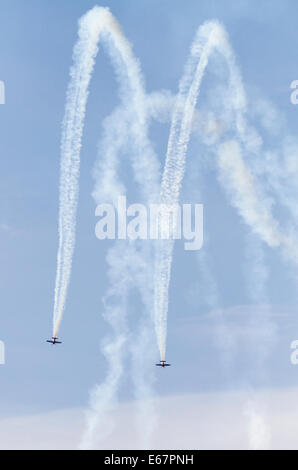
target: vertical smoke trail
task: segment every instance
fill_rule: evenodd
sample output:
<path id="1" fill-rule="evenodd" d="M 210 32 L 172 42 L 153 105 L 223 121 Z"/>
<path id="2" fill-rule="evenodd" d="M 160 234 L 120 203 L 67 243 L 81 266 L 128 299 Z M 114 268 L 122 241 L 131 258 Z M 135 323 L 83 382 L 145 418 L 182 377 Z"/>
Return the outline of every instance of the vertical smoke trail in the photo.
<path id="1" fill-rule="evenodd" d="M 67 290 L 69 284 L 75 240 L 75 230 L 78 193 L 78 184 L 80 164 L 80 152 L 86 105 L 89 85 L 98 48 L 99 37 L 102 33 L 105 39 L 112 38 L 115 48 L 112 58 L 116 66 L 121 88 L 121 95 L 123 100 L 128 97 L 132 100 L 131 107 L 132 112 L 138 110 L 131 127 L 136 138 L 136 145 L 139 151 L 148 150 L 149 144 L 144 138 L 145 118 L 145 100 L 141 76 L 138 63 L 134 57 L 130 45 L 122 33 L 119 25 L 107 8 L 95 7 L 80 19 L 79 26 L 79 39 L 74 49 L 73 60 L 73 65 L 70 72 L 71 78 L 67 93 L 65 112 L 62 129 L 60 191 L 59 228 L 59 240 L 53 321 L 53 335 L 57 336 L 65 305 Z M 142 158 L 133 164 L 137 182 L 143 185 L 146 192 L 152 194 L 157 190 L 158 180 L 155 176 L 158 171 L 158 165 L 154 165 L 154 159 L 152 159 L 151 170 L 144 181 L 143 175 L 144 169 Z M 124 73 L 127 77 L 123 85 L 121 79 Z M 125 65 L 124 69 L 119 64 L 122 60 Z"/>
<path id="2" fill-rule="evenodd" d="M 258 342 L 255 337 L 251 338 L 251 349 L 255 355 L 253 370 L 248 375 L 248 381 L 255 379 L 264 381 L 266 377 L 265 363 L 276 335 L 275 326 L 270 317 L 270 309 L 266 291 L 266 284 L 269 274 L 265 264 L 264 255 L 261 243 L 262 242 L 250 233 L 246 245 L 246 266 L 248 291 L 255 310 L 250 315 L 250 320 L 251 330 L 258 333 Z M 256 396 L 251 385 L 248 385 L 247 398 L 244 407 L 244 413 L 247 418 L 248 422 L 249 445 L 252 450 L 270 449 L 271 431 L 266 418 L 266 409 L 260 399 L 260 393 Z M 261 304 L 262 308 L 258 308 Z"/>
<path id="3" fill-rule="evenodd" d="M 154 398 L 153 385 L 155 378 L 155 372 L 153 366 L 156 346 L 152 315 L 152 305 L 154 296 L 153 281 L 152 248 L 150 243 L 140 245 L 141 252 L 139 252 L 138 261 L 134 263 L 134 280 L 139 291 L 144 311 L 138 330 L 136 333 L 136 339 L 132 341 L 131 349 L 132 365 L 132 375 L 137 411 L 136 422 L 139 435 L 139 449 L 151 448 L 153 435 L 157 425 L 157 412 Z"/>
<path id="4" fill-rule="evenodd" d="M 53 335 L 57 336 L 63 313 L 70 278 L 75 239 L 75 230 L 78 193 L 78 185 L 80 165 L 80 152 L 88 89 L 94 64 L 94 59 L 97 53 L 98 31 L 95 31 L 93 17 L 89 13 L 80 20 L 79 27 L 79 38 L 73 52 L 73 65 L 70 72 L 71 79 L 68 87 L 64 118 L 62 126 L 61 157 L 60 182 L 59 227 L 59 245 L 57 259 L 57 268 L 53 320 Z"/>
<path id="5" fill-rule="evenodd" d="M 86 425 L 79 449 L 96 449 L 99 442 L 113 431 L 113 423 L 109 418 L 109 413 L 113 408 L 117 400 L 117 393 L 120 381 L 123 375 L 123 364 L 129 333 L 127 329 L 126 320 L 127 311 L 126 304 L 127 294 L 130 286 L 131 278 L 131 259 L 133 254 L 128 250 L 123 250 L 123 246 L 119 241 L 109 253 L 107 258 L 108 270 L 108 276 L 110 287 L 104 299 L 104 317 L 111 327 L 113 336 L 106 339 L 102 347 L 102 351 L 107 361 L 107 374 L 104 381 L 101 385 L 97 385 L 92 391 L 90 399 L 90 407 L 87 412 L 86 421 Z"/>
<path id="6" fill-rule="evenodd" d="M 223 56 L 229 69 L 228 102 L 234 116 L 232 127 L 237 139 L 224 142 L 217 146 L 219 177 L 232 203 L 245 221 L 257 235 L 271 247 L 282 246 L 286 255 L 293 258 L 298 265 L 298 251 L 295 237 L 282 234 L 278 224 L 271 212 L 271 208 L 256 181 L 253 174 L 245 164 L 243 158 L 243 151 L 253 154 L 259 150 L 259 137 L 254 130 L 248 127 L 244 116 L 246 111 L 246 98 L 240 73 L 236 65 L 234 55 L 223 27 L 218 22 L 207 22 L 199 28 L 191 49 L 190 56 L 186 66 L 185 72 L 179 86 L 179 91 L 173 115 L 164 171 L 162 179 L 160 201 L 164 204 L 174 204 L 178 202 L 180 191 L 185 170 L 186 154 L 192 126 L 194 111 L 200 90 L 200 86 L 211 54 L 215 49 Z M 174 240 L 169 240 L 159 245 L 156 256 L 155 297 L 154 307 L 156 330 L 161 358 L 165 357 L 168 304 L 168 296 Z"/>
<path id="7" fill-rule="evenodd" d="M 251 391 L 251 396 L 249 400 L 245 403 L 244 414 L 248 417 L 249 435 L 249 442 L 250 450 L 269 450 L 270 448 L 271 433 L 269 428 L 265 420 L 264 412 L 260 405 L 255 398 L 253 393 Z"/>
<path id="8" fill-rule="evenodd" d="M 180 191 L 184 174 L 186 154 L 192 126 L 192 121 L 200 87 L 210 54 L 220 39 L 221 29 L 218 23 L 209 22 L 200 27 L 191 48 L 190 57 L 186 66 L 185 72 L 179 86 L 179 93 L 177 98 L 172 120 L 165 165 L 161 186 L 160 200 L 162 204 L 170 205 L 178 203 Z M 168 296 L 174 240 L 169 240 L 159 245 L 156 257 L 155 296 L 155 323 L 161 359 L 165 360 L 168 303 Z"/>
<path id="9" fill-rule="evenodd" d="M 123 308 L 128 292 L 133 289 L 138 289 L 141 295 L 143 319 L 140 326 L 137 341 L 130 336 L 134 346 L 131 351 L 133 363 L 131 370 L 135 387 L 135 393 L 140 403 L 147 397 L 152 397 L 151 382 L 148 378 L 146 363 L 139 367 L 140 358 L 144 358 L 150 349 L 144 352 L 145 342 L 152 329 L 151 322 L 151 309 L 153 298 L 151 259 L 151 246 L 146 246 L 142 244 L 127 242 L 123 240 L 108 251 L 108 263 L 116 278 L 109 277 L 110 285 L 117 286 L 120 281 L 125 282 L 126 288 L 126 293 L 122 300 L 118 298 L 118 290 L 109 295 L 104 304 L 104 316 L 106 320 L 113 328 L 114 338 L 107 343 L 113 352 L 113 344 L 117 345 L 120 338 L 128 335 L 126 324 L 126 308 Z M 126 192 L 126 188 L 118 178 L 119 156 L 121 149 L 126 148 L 130 156 L 135 179 L 139 178 L 137 169 L 139 166 L 147 169 L 146 174 L 142 176 L 144 184 L 141 189 L 142 198 L 146 201 L 154 198 L 154 193 L 148 194 L 146 178 L 150 178 L 151 182 L 150 186 L 154 191 L 154 185 L 158 186 L 158 167 L 156 158 L 147 139 L 147 133 L 145 125 L 131 127 L 130 119 L 137 114 L 131 107 L 132 99 L 122 108 L 116 109 L 104 122 L 104 136 L 100 145 L 99 154 L 105 156 L 97 161 L 95 172 L 95 184 L 93 196 L 97 204 L 103 200 L 115 202 L 118 195 Z M 112 431 L 112 425 L 108 417 L 108 412 L 116 402 L 117 393 L 123 370 L 124 349 L 116 349 L 118 356 L 107 357 L 111 368 L 115 368 L 114 363 L 116 358 L 118 375 L 113 377 L 113 381 L 110 380 L 110 372 L 102 384 L 96 387 L 92 395 L 91 408 L 88 413 L 87 426 L 80 448 L 92 448 L 97 445 L 100 435 L 105 434 Z M 153 428 L 151 424 L 155 422 L 155 408 L 151 405 L 138 409 L 138 423 L 143 444 L 147 448 Z M 123 270 L 123 259 L 127 260 Z M 146 111 L 138 109 L 138 113 Z M 139 147 L 135 146 L 139 141 Z M 122 324 L 122 329 L 118 326 Z"/>

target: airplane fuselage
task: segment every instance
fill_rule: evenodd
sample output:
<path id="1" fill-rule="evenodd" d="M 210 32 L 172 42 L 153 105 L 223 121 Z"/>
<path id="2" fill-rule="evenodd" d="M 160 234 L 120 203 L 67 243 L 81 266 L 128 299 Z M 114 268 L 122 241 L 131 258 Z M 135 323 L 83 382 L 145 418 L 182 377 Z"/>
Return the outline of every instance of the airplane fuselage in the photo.
<path id="1" fill-rule="evenodd" d="M 165 360 L 161 360 L 159 364 L 156 364 L 156 366 L 165 367 L 167 367 L 171 365 L 172 364 L 167 364 Z"/>
<path id="2" fill-rule="evenodd" d="M 57 344 L 61 344 L 61 341 L 58 341 L 58 337 L 52 337 L 52 338 L 51 340 L 47 340 L 47 342 L 53 344 L 53 345 Z"/>

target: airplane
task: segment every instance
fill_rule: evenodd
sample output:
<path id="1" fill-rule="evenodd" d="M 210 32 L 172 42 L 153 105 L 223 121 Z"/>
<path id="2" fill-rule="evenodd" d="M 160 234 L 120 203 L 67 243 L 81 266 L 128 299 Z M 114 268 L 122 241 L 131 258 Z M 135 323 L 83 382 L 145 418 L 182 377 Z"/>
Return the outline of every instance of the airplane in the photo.
<path id="1" fill-rule="evenodd" d="M 54 345 L 56 344 L 60 344 L 62 343 L 61 341 L 57 341 L 58 339 L 58 337 L 54 337 L 54 335 L 51 340 L 46 340 L 46 342 L 51 343 Z"/>
<path id="2" fill-rule="evenodd" d="M 160 360 L 160 363 L 158 364 L 154 364 L 157 366 L 164 367 L 171 366 L 171 364 L 167 364 L 165 360 Z"/>

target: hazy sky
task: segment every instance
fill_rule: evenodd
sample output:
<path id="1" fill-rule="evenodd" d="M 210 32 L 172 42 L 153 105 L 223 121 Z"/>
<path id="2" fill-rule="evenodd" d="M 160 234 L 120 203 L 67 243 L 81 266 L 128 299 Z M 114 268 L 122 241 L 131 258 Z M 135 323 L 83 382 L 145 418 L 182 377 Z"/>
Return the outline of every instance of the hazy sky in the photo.
<path id="1" fill-rule="evenodd" d="M 107 288 L 105 256 L 111 243 L 96 240 L 92 176 L 103 121 L 118 103 L 117 88 L 112 67 L 106 53 L 99 51 L 89 96 L 81 156 L 81 169 L 76 248 L 66 310 L 60 333 L 63 344 L 54 348 L 44 342 L 51 334 L 53 299 L 58 237 L 57 230 L 60 133 L 73 46 L 77 36 L 77 21 L 95 2 L 84 0 L 0 0 L 0 79 L 5 82 L 6 104 L 0 106 L 0 275 L 1 297 L 0 336 L 6 347 L 6 364 L 0 367 L 0 418 L 55 411 L 66 408 L 87 407 L 90 390 L 105 379 L 106 361 L 100 350 L 101 342 L 111 331 L 102 317 L 102 298 Z M 152 366 L 159 358 L 157 347 L 153 362 L 144 366 L 150 376 L 155 374 L 153 394 L 166 396 L 238 390 L 245 387 L 276 389 L 298 386 L 297 370 L 290 362 L 290 342 L 298 338 L 297 293 L 297 269 L 252 236 L 219 184 L 214 164 L 208 164 L 209 152 L 197 136 L 191 142 L 182 197 L 183 201 L 203 203 L 205 212 L 205 248 L 198 254 L 185 252 L 181 243 L 176 245 L 170 293 L 167 356 L 173 367 L 164 371 Z M 207 19 L 218 19 L 227 30 L 249 99 L 249 112 L 252 124 L 258 126 L 258 106 L 265 100 L 276 108 L 275 123 L 281 123 L 279 134 L 265 133 L 264 143 L 273 150 L 284 133 L 295 136 L 298 122 L 298 108 L 290 103 L 290 83 L 298 77 L 297 53 L 298 41 L 296 20 L 298 7 L 294 1 L 178 0 L 113 0 L 99 2 L 99 6 L 108 6 L 121 25 L 141 64 L 148 92 L 167 90 L 176 93 L 193 37 L 198 27 Z M 210 105 L 222 91 L 221 70 L 216 68 L 206 76 L 198 106 L 204 119 Z M 153 123 L 150 131 L 155 149 L 163 165 L 170 125 Z M 263 256 L 268 275 L 266 294 L 257 296 L 253 260 L 254 256 Z M 120 401 L 135 399 L 131 375 L 129 352 L 119 394 Z M 129 321 L 135 342 L 141 305 L 137 296 L 131 294 Z M 273 206 L 283 226 L 287 224 L 287 215 L 277 203 Z M 202 269 L 203 260 L 208 269 Z"/>

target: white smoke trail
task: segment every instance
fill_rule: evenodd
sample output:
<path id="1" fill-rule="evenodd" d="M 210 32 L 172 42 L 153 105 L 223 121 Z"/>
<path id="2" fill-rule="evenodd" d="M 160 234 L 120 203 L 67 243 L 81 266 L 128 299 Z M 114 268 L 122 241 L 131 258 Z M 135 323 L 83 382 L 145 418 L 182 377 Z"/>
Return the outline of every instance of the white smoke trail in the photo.
<path id="1" fill-rule="evenodd" d="M 219 179 L 228 193 L 230 200 L 250 228 L 264 241 L 271 247 L 282 247 L 287 258 L 292 258 L 298 265 L 298 252 L 296 238 L 291 233 L 285 234 L 272 214 L 270 203 L 263 194 L 253 174 L 243 160 L 243 152 L 253 155 L 260 151 L 261 139 L 255 131 L 247 125 L 245 117 L 246 109 L 246 98 L 240 72 L 236 65 L 235 58 L 224 29 L 219 23 L 214 21 L 206 23 L 199 28 L 195 39 L 192 45 L 189 59 L 187 63 L 184 75 L 179 86 L 179 91 L 173 115 L 160 196 L 161 202 L 165 204 L 174 204 L 178 201 L 185 169 L 187 149 L 191 131 L 194 112 L 200 90 L 200 86 L 211 54 L 216 50 L 225 58 L 229 72 L 229 82 L 227 98 L 228 103 L 235 117 L 232 122 L 237 138 L 222 143 L 217 147 L 218 159 Z M 156 329 L 161 358 L 165 358 L 168 305 L 168 297 L 174 241 L 170 240 L 161 244 L 156 256 L 155 297 L 155 317 Z"/>
<path id="2" fill-rule="evenodd" d="M 173 115 L 167 151 L 165 166 L 161 186 L 161 193 L 160 197 L 161 203 L 169 205 L 178 203 L 180 191 L 185 169 L 185 159 L 192 126 L 192 121 L 201 83 L 208 60 L 210 54 L 219 39 L 220 29 L 218 23 L 207 23 L 199 28 L 196 38 L 191 48 L 190 57 L 186 67 L 186 70 L 179 86 L 179 91 Z M 173 239 L 160 244 L 156 257 L 155 294 L 155 323 L 161 360 L 165 360 L 168 304 L 168 294 L 170 279 L 173 248 L 174 244 Z"/>
<path id="3" fill-rule="evenodd" d="M 144 139 L 145 115 L 142 111 L 145 107 L 145 98 L 139 66 L 133 55 L 130 45 L 124 36 L 117 22 L 106 8 L 95 7 L 80 19 L 79 26 L 79 38 L 74 50 L 70 84 L 69 84 L 62 130 L 60 190 L 59 231 L 59 240 L 53 321 L 53 335 L 57 336 L 65 305 L 66 297 L 70 278 L 75 239 L 76 212 L 77 208 L 81 142 L 89 85 L 98 48 L 99 35 L 111 36 L 116 46 L 116 52 L 111 56 L 118 70 L 120 83 L 123 87 L 121 91 L 124 100 L 128 95 L 132 99 L 131 110 L 138 111 L 132 124 L 132 130 L 137 139 L 135 143 L 139 151 L 146 150 L 148 154 L 148 142 Z M 144 190 L 148 194 L 154 194 L 157 190 L 158 180 L 156 176 L 158 172 L 158 165 L 154 165 L 154 157 L 150 166 L 152 173 L 147 172 L 145 180 L 143 176 L 144 170 L 143 161 L 141 157 L 138 161 L 134 161 L 134 169 L 137 182 L 145 186 Z M 125 64 L 125 71 L 129 85 L 125 89 L 126 79 L 122 85 L 121 77 L 123 73 L 123 68 L 118 66 L 121 59 Z"/>
<path id="4" fill-rule="evenodd" d="M 264 412 L 263 408 L 260 403 L 255 397 L 253 392 L 251 392 L 251 396 L 247 401 L 244 408 L 244 414 L 248 420 L 249 444 L 249 448 L 252 450 L 269 450 L 270 448 L 271 434 L 270 429 L 266 421 Z"/>
<path id="5" fill-rule="evenodd" d="M 60 192 L 59 225 L 59 246 L 57 260 L 57 267 L 53 321 L 53 335 L 57 336 L 65 305 L 67 290 L 69 284 L 75 240 L 75 230 L 78 193 L 78 184 L 80 164 L 80 149 L 89 84 L 97 51 L 98 35 L 94 32 L 92 16 L 88 15 L 80 20 L 78 41 L 74 49 L 73 59 L 74 63 L 70 71 L 71 78 L 67 93 L 65 112 L 62 128 L 61 155 Z"/>
<path id="6" fill-rule="evenodd" d="M 282 245 L 293 248 L 293 242 L 281 233 L 278 224 L 274 218 L 251 173 L 242 160 L 241 142 L 248 151 L 255 150 L 251 144 L 258 145 L 258 136 L 248 129 L 244 116 L 246 108 L 246 100 L 240 73 L 236 67 L 234 57 L 223 28 L 216 23 L 208 23 L 200 28 L 191 50 L 191 55 L 183 78 L 180 85 L 176 108 L 174 113 L 169 141 L 165 168 L 162 181 L 161 202 L 168 204 L 175 204 L 178 200 L 185 169 L 186 153 L 192 125 L 194 110 L 200 89 L 200 85 L 211 53 L 216 48 L 223 54 L 228 64 L 230 75 L 228 100 L 233 111 L 236 115 L 235 128 L 238 140 L 226 142 L 218 147 L 218 161 L 221 181 L 228 192 L 233 204 L 247 224 L 271 247 Z M 156 321 L 161 358 L 165 358 L 168 300 L 168 293 L 170 278 L 173 248 L 174 242 L 170 241 L 161 248 L 157 255 L 156 267 L 157 266 L 155 307 Z M 250 409 L 255 411 L 249 414 L 250 426 L 251 446 L 267 447 L 269 440 L 270 432 L 261 411 L 256 412 L 257 404 L 252 401 Z M 255 430 L 254 422 L 262 424 L 263 434 L 254 436 Z"/>
<path id="7" fill-rule="evenodd" d="M 130 342 L 134 345 L 131 349 L 133 364 L 131 370 L 135 387 L 135 394 L 139 402 L 138 414 L 139 435 L 144 447 L 148 447 L 156 419 L 156 412 L 153 402 L 147 399 L 152 398 L 153 394 L 151 387 L 152 379 L 146 365 L 152 363 L 152 357 L 149 363 L 144 359 L 152 348 L 152 341 L 148 344 L 148 338 L 152 330 L 151 317 L 151 311 L 153 299 L 151 252 L 151 246 L 137 243 L 128 243 L 123 241 L 119 246 L 109 249 L 108 262 L 110 267 L 120 280 L 125 280 L 127 292 L 121 303 L 117 289 L 105 303 L 105 320 L 110 323 L 114 331 L 114 338 L 108 345 L 117 344 L 123 335 L 119 326 L 122 322 L 123 331 L 127 330 L 125 323 L 126 310 L 117 307 L 120 301 L 120 306 L 124 302 L 129 291 L 138 289 L 141 295 L 143 320 L 140 327 L 137 340 L 130 335 Z M 99 155 L 104 155 L 98 161 L 95 171 L 95 188 L 93 192 L 94 199 L 97 203 L 103 200 L 116 201 L 117 196 L 126 192 L 125 185 L 118 179 L 119 155 L 120 151 L 127 147 L 134 170 L 140 164 L 147 168 L 147 174 L 151 179 L 153 184 L 152 176 L 158 167 L 147 139 L 144 124 L 139 128 L 134 126 L 134 132 L 138 131 L 138 137 L 131 134 L 130 117 L 132 113 L 130 107 L 131 101 L 123 108 L 119 108 L 106 119 L 104 126 L 104 137 L 100 145 Z M 123 365 L 114 382 L 110 381 L 109 374 L 103 383 L 95 389 L 92 395 L 91 404 L 91 409 L 88 414 L 87 427 L 83 437 L 81 448 L 92 448 L 98 444 L 98 437 L 112 431 L 112 425 L 107 414 L 116 401 L 116 396 L 123 370 Z M 153 198 L 154 194 L 146 194 L 146 175 L 143 176 L 142 198 L 146 200 Z M 123 350 L 117 349 L 118 357 L 116 363 L 123 364 Z M 137 139 L 142 143 L 142 151 L 134 147 Z M 110 278 L 110 284 L 117 286 L 119 282 Z M 122 270 L 123 258 L 127 258 L 126 267 Z M 109 363 L 114 363 L 114 358 L 112 354 L 108 359 Z M 140 368 L 141 357 L 145 361 Z M 114 319 L 110 321 L 111 313 Z M 107 309 L 111 302 L 111 309 Z M 131 140 L 134 145 L 131 149 Z M 134 177 L 137 178 L 136 170 Z M 155 185 L 151 184 L 152 190 Z"/>
<path id="8" fill-rule="evenodd" d="M 262 242 L 256 235 L 250 234 L 246 244 L 246 256 L 245 271 L 250 299 L 253 303 L 253 309 L 254 313 L 250 314 L 250 319 L 251 331 L 257 331 L 259 335 L 258 341 L 255 334 L 251 339 L 251 350 L 253 355 L 255 355 L 253 371 L 249 374 L 248 380 L 256 379 L 263 385 L 267 378 L 266 367 L 266 360 L 272 350 L 272 346 L 276 338 L 276 326 L 273 321 L 267 293 L 266 284 L 269 276 L 269 272 L 265 262 Z M 249 384 L 247 392 L 248 397 L 244 406 L 244 413 L 248 421 L 249 442 L 250 448 L 254 450 L 269 449 L 271 440 L 271 431 L 266 414 L 266 407 L 260 398 L 261 394 L 256 395 Z M 261 310 L 257 307 L 262 304 Z"/>
<path id="9" fill-rule="evenodd" d="M 113 431 L 113 424 L 109 418 L 109 413 L 113 408 L 117 401 L 117 394 L 120 382 L 123 375 L 123 365 L 129 332 L 128 333 L 126 322 L 127 308 L 126 304 L 127 296 L 131 280 L 131 258 L 133 254 L 127 250 L 123 250 L 123 245 L 119 242 L 108 254 L 107 262 L 109 267 L 108 274 L 110 287 L 104 299 L 104 317 L 111 327 L 113 334 L 112 338 L 106 339 L 103 345 L 102 350 L 107 362 L 107 374 L 104 382 L 93 389 L 90 400 L 90 408 L 87 413 L 86 420 L 86 427 L 80 445 L 79 449 L 96 449 L 101 440 Z"/>

